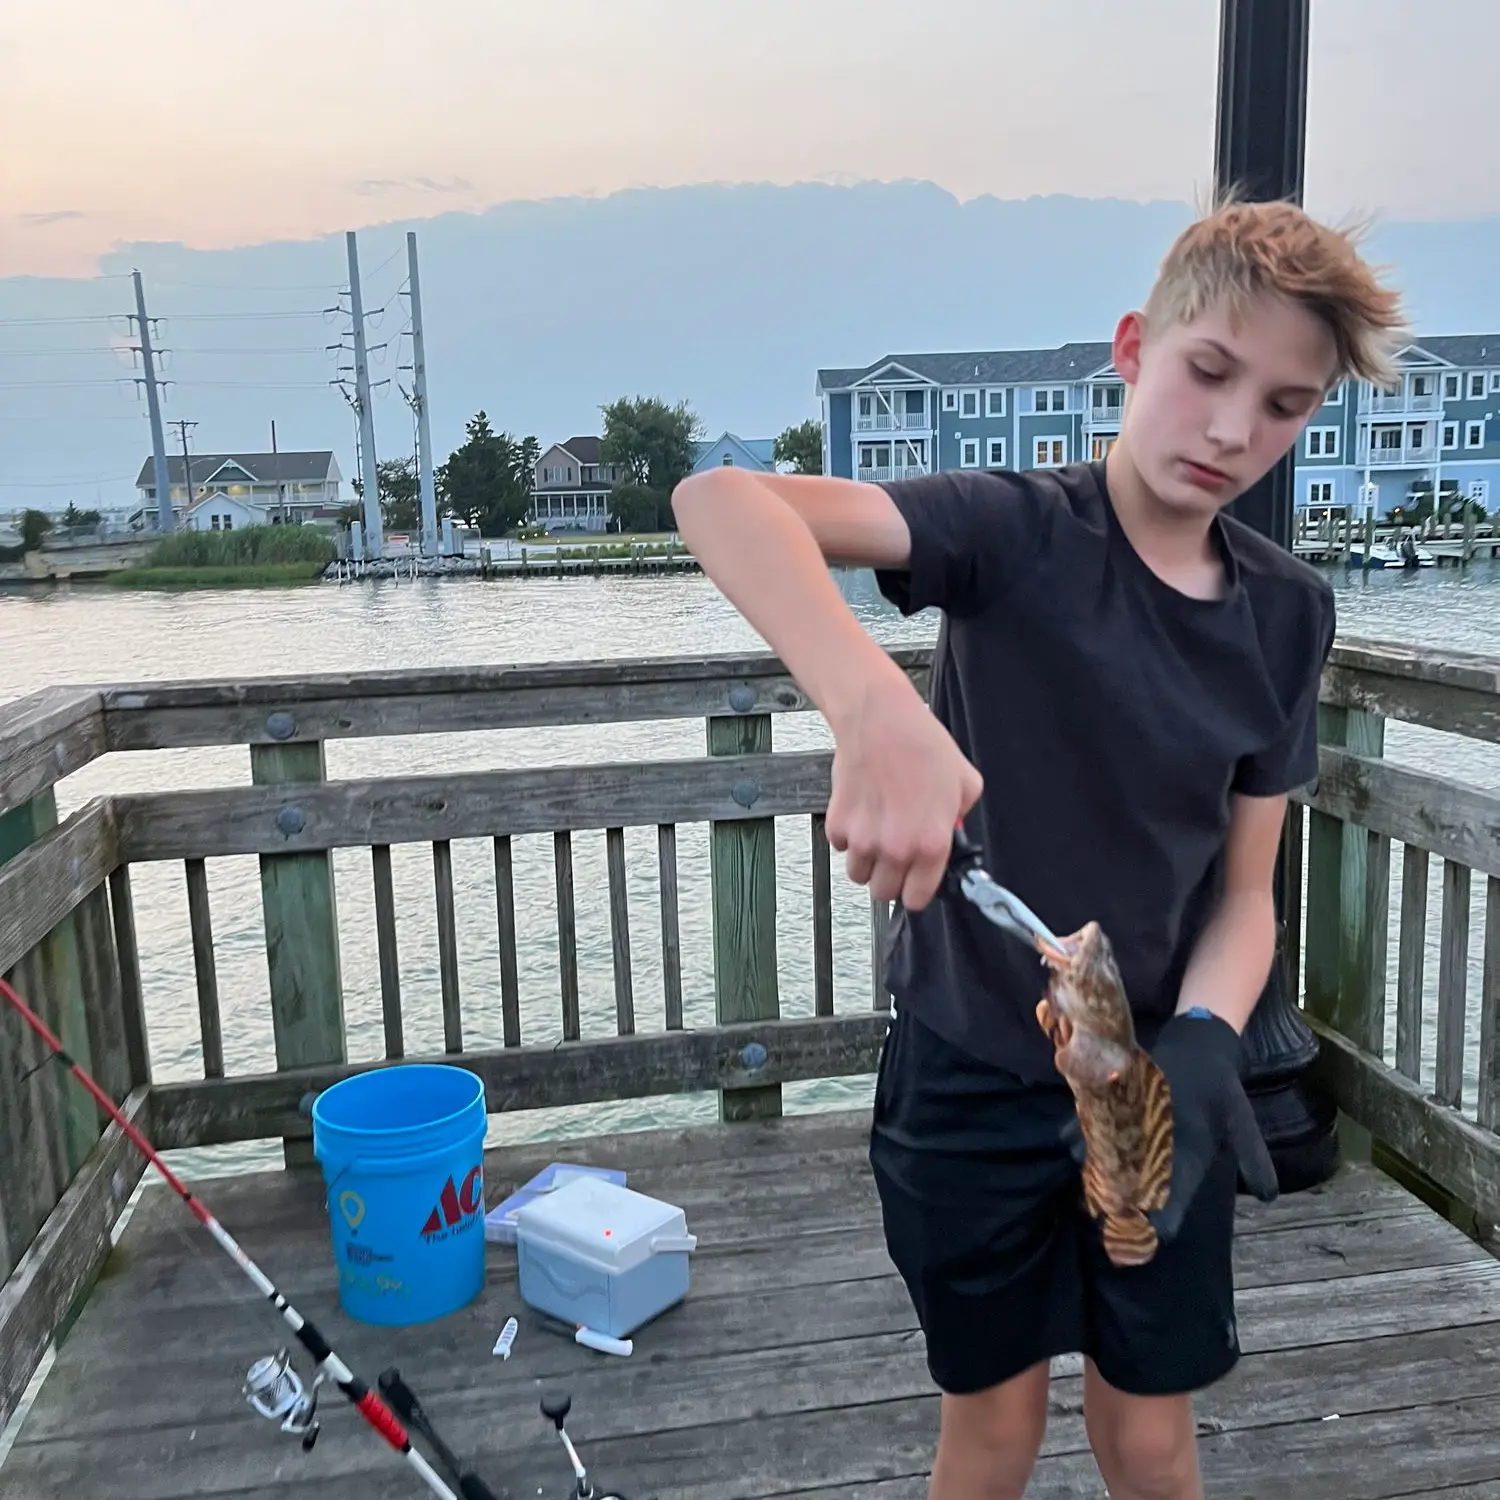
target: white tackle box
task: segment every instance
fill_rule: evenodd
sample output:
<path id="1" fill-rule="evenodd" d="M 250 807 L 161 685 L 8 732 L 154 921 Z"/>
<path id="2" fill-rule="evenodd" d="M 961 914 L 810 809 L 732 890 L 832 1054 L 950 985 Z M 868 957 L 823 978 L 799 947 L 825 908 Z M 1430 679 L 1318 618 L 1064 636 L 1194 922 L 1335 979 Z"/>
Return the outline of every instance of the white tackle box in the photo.
<path id="1" fill-rule="evenodd" d="M 515 1214 L 519 1295 L 527 1305 L 552 1317 L 621 1339 L 687 1296 L 690 1281 L 689 1258 L 698 1241 L 687 1231 L 684 1210 L 601 1178 L 578 1177 L 523 1205 Z"/>

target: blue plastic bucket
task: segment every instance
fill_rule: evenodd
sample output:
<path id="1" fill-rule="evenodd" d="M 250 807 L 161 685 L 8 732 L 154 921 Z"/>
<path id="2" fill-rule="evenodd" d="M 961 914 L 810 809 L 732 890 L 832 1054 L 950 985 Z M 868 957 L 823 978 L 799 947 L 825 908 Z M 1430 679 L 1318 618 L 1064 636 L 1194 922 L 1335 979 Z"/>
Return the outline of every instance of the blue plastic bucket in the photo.
<path id="1" fill-rule="evenodd" d="M 402 1326 L 430 1321 L 458 1310 L 478 1295 L 485 1281 L 483 1142 L 487 1125 L 483 1083 L 474 1073 L 453 1066 L 412 1064 L 379 1068 L 344 1080 L 321 1093 L 313 1104 L 313 1144 L 326 1186 L 333 1250 L 338 1268 L 341 1306 L 352 1319 L 380 1326 Z"/>

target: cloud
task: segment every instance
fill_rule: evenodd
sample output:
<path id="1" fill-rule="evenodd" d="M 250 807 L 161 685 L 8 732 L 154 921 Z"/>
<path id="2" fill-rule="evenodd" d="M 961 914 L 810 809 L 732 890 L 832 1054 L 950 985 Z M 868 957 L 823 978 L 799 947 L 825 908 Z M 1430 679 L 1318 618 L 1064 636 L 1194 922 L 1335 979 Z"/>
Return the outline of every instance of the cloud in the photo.
<path id="1" fill-rule="evenodd" d="M 440 195 L 464 194 L 474 191 L 474 184 L 466 178 L 456 177 L 442 181 L 427 177 L 420 176 L 400 179 L 364 179 L 354 185 L 355 192 L 367 196 L 371 196 L 394 192 L 417 192 Z"/>
<path id="2" fill-rule="evenodd" d="M 52 211 L 24 213 L 17 216 L 21 222 L 34 227 L 44 227 L 59 223 L 80 220 L 87 216 L 80 210 L 57 210 Z"/>

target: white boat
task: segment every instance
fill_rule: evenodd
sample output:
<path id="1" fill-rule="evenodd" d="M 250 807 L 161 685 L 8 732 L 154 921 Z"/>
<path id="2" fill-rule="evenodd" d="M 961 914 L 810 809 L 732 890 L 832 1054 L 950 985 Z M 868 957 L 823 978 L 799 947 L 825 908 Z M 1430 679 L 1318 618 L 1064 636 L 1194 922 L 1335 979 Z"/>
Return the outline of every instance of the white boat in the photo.
<path id="1" fill-rule="evenodd" d="M 1410 560 L 1402 552 L 1399 546 L 1386 542 L 1377 542 L 1370 550 L 1368 568 L 1401 569 L 1411 566 L 1427 568 L 1436 566 L 1436 557 L 1424 547 L 1416 546 L 1413 550 Z M 1365 545 L 1361 540 L 1350 544 L 1349 555 L 1350 564 L 1365 566 Z"/>

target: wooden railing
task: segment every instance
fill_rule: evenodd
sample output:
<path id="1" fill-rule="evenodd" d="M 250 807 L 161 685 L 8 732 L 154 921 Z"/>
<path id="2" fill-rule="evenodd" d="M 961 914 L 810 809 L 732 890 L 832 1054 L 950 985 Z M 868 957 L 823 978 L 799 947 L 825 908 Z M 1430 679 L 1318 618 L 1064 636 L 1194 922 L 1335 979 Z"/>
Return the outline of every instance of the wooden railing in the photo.
<path id="1" fill-rule="evenodd" d="M 279 1139 L 290 1164 L 310 1161 L 308 1099 L 342 1075 L 433 1050 L 408 1043 L 428 1001 L 440 1011 L 441 1057 L 458 1057 L 484 1079 L 492 1113 L 716 1091 L 726 1121 L 779 1113 L 786 1084 L 869 1075 L 876 1065 L 887 1005 L 880 955 L 889 912 L 836 870 L 822 826 L 831 770 L 827 744 L 773 750 L 773 724 L 818 726 L 801 691 L 776 660 L 761 655 L 52 690 L 7 707 L 0 742 L 0 966 L 164 1149 Z M 1319 1075 L 1349 1115 L 1479 1213 L 1500 1220 L 1498 981 L 1500 970 L 1500 794 L 1382 757 L 1387 719 L 1440 731 L 1448 742 L 1500 743 L 1500 661 L 1340 641 L 1324 682 L 1322 774 L 1317 790 L 1293 804 L 1288 920 L 1294 988 L 1324 1042 Z M 13 1406 L 49 1340 L 103 1263 L 112 1227 L 142 1167 L 82 1096 L 0 1017 L 0 1420 Z M 423 735 L 585 726 L 612 739 L 633 724 L 692 731 L 706 753 L 413 775 L 328 779 L 330 742 L 398 739 L 419 763 Z M 196 1064 L 186 1078 L 152 1068 L 131 876 L 156 881 L 163 866 L 181 869 L 197 1021 Z M 88 799 L 57 826 L 57 785 L 105 754 L 247 746 L 249 785 L 116 791 Z M 221 981 L 223 924 L 243 916 L 209 893 L 215 865 L 252 856 L 265 949 L 266 999 Z M 551 843 L 547 899 L 555 910 L 555 1008 L 550 1021 L 522 1003 L 521 937 L 534 944 L 538 899 L 518 899 L 520 854 L 535 838 Z M 430 852 L 435 977 L 417 977 L 398 944 L 398 850 L 415 844 Z M 369 902 L 379 1039 L 351 1024 L 350 949 L 347 849 L 369 850 L 360 903 Z M 475 840 L 486 842 L 483 893 L 495 945 L 478 986 L 464 980 L 460 940 Z M 706 893 L 680 880 L 682 838 L 706 841 L 711 962 L 688 962 L 683 923 Z M 1435 1007 L 1425 1003 L 1426 875 L 1432 858 L 1443 862 L 1443 909 Z M 1403 843 L 1396 1004 L 1388 1024 L 1386 943 L 1392 840 Z M 253 1071 L 232 1039 L 244 1016 L 269 1014 L 275 1068 Z M 849 912 L 859 912 L 865 975 L 846 1001 L 834 980 L 854 934 Z M 789 906 L 807 918 L 797 953 L 777 937 Z M 584 978 L 607 965 L 609 1002 L 591 1005 Z M 1487 917 L 1470 921 L 1474 874 L 1487 881 Z M 925 686 L 927 649 L 893 654 Z M 1483 926 L 1478 1003 L 1469 1008 L 1471 959 Z M 174 1025 L 195 1011 L 187 993 L 170 998 Z M 607 949 L 579 935 L 607 915 Z M 638 921 L 643 886 L 656 908 L 649 929 Z M 600 879 L 578 885 L 579 860 Z"/>

